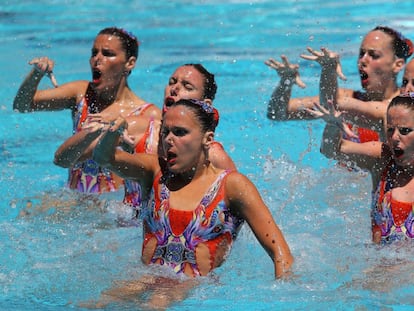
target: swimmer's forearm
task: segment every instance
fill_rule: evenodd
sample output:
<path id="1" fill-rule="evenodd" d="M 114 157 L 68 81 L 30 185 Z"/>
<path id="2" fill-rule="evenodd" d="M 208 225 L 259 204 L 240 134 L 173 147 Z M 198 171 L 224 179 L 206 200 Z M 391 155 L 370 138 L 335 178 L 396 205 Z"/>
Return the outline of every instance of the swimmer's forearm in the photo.
<path id="1" fill-rule="evenodd" d="M 288 108 L 289 102 L 291 95 L 293 85 L 293 81 L 287 79 L 283 79 L 279 83 L 274 90 L 268 103 L 267 110 L 267 117 L 271 120 L 285 120 L 289 119 Z"/>
<path id="2" fill-rule="evenodd" d="M 323 136 L 321 142 L 320 152 L 326 157 L 332 159 L 332 158 L 336 158 L 339 156 L 341 149 L 342 138 L 341 137 L 342 133 L 338 126 L 334 124 L 327 123 L 324 129 Z"/>
<path id="3" fill-rule="evenodd" d="M 99 141 L 93 152 L 93 159 L 102 166 L 106 167 L 111 168 L 115 159 L 116 145 L 117 147 L 121 133 L 122 132 L 118 130 L 112 131 L 107 130 L 103 135 Z"/>
<path id="4" fill-rule="evenodd" d="M 152 176 L 152 171 L 145 168 L 145 160 L 141 160 L 145 154 L 132 154 L 123 150 L 124 149 L 118 147 L 119 139 L 123 129 L 119 129 L 114 131 L 106 131 L 96 146 L 93 152 L 93 158 L 98 164 L 111 170 L 121 177 L 126 179 L 137 180 L 141 180 L 145 177 L 148 177 L 148 171 L 150 171 L 149 175 Z"/>
<path id="5" fill-rule="evenodd" d="M 323 107 L 328 108 L 328 101 L 331 101 L 335 108 L 337 105 L 337 99 L 338 85 L 336 69 L 336 64 L 332 64 L 329 66 L 322 66 L 320 81 L 319 86 L 319 93 L 320 103 Z"/>
<path id="6" fill-rule="evenodd" d="M 84 130 L 73 135 L 69 138 L 59 147 L 55 153 L 54 160 L 54 164 L 62 167 L 67 168 L 72 167 L 84 154 L 90 145 L 98 138 L 101 133 L 100 130 L 92 132 L 86 131 L 88 130 Z"/>
<path id="7" fill-rule="evenodd" d="M 44 74 L 34 69 L 32 69 L 19 88 L 13 102 L 13 109 L 22 112 L 29 112 L 33 110 L 33 100 L 38 86 Z"/>
<path id="8" fill-rule="evenodd" d="M 288 276 L 291 272 L 291 268 L 294 262 L 294 258 L 291 253 L 288 245 L 281 232 L 280 233 L 280 237 L 276 240 L 277 245 L 275 253 L 273 254 L 273 258 L 275 269 L 275 278 L 282 278 Z"/>

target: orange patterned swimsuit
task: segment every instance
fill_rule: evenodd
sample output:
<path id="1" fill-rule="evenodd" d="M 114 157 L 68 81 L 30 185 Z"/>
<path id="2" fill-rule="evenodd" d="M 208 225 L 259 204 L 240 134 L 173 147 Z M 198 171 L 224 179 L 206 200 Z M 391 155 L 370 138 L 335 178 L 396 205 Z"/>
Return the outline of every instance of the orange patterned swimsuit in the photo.
<path id="1" fill-rule="evenodd" d="M 394 163 L 391 163 L 385 171 L 382 177 L 377 189 L 374 193 L 372 203 L 373 232 L 377 231 L 381 231 L 381 243 L 384 244 L 390 243 L 397 240 L 410 239 L 414 239 L 414 202 L 404 202 L 398 201 L 392 198 L 391 183 L 394 167 Z"/>
<path id="2" fill-rule="evenodd" d="M 69 175 L 69 187 L 84 193 L 101 193 L 115 191 L 119 189 L 119 187 L 114 180 L 114 175 L 109 169 L 101 167 L 92 158 L 85 161 L 76 163 L 70 170 Z M 89 84 L 85 97 L 77 104 L 77 110 L 75 114 L 73 128 L 74 133 L 81 131 L 82 126 L 89 114 L 89 98 L 93 96 L 92 90 Z M 141 202 L 141 189 L 139 183 L 124 180 L 125 186 L 125 191 L 124 202 L 135 206 L 139 206 Z M 152 153 L 155 152 L 149 149 L 154 138 L 154 122 L 152 119 L 146 131 L 136 147 L 136 152 L 145 152 Z M 140 106 L 128 115 L 139 115 L 154 104 L 147 103 Z"/>
<path id="3" fill-rule="evenodd" d="M 224 179 L 230 171 L 224 171 L 211 186 L 195 210 L 191 211 L 183 211 L 170 208 L 169 199 L 170 193 L 159 174 L 154 183 L 149 208 L 143 209 L 144 235 L 143 252 L 150 240 L 156 239 L 157 245 L 149 263 L 169 266 L 177 273 L 184 273 L 185 268 L 190 268 L 194 277 L 201 275 L 197 264 L 196 249 L 199 244 L 203 244 L 208 247 L 210 254 L 210 270 L 214 269 L 214 261 L 217 247 L 225 240 L 229 250 L 242 225 L 244 220 L 232 214 L 224 202 Z"/>
<path id="4" fill-rule="evenodd" d="M 85 161 L 76 163 L 69 171 L 69 179 L 68 183 L 70 188 L 85 193 L 103 193 L 118 190 L 118 186 L 114 180 L 114 175 L 110 170 L 99 166 L 93 159 L 88 159 Z M 86 94 L 78 104 L 74 117 L 73 129 L 73 133 L 81 132 L 82 126 L 90 112 L 89 111 L 89 96 L 92 96 L 92 90 L 89 84 Z"/>

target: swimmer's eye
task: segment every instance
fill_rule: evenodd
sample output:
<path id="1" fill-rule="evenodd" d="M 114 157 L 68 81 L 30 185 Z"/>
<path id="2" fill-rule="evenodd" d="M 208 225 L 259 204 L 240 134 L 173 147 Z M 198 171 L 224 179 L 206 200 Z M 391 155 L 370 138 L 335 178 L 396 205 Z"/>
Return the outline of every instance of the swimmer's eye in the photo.
<path id="1" fill-rule="evenodd" d="M 187 129 L 179 127 L 175 127 L 177 128 L 169 129 L 165 128 L 161 131 L 161 135 L 164 137 L 168 136 L 170 134 L 168 133 L 172 133 L 175 136 L 180 137 L 184 136 L 190 132 Z"/>
<path id="2" fill-rule="evenodd" d="M 396 128 L 397 130 L 398 128 L 398 132 L 402 135 L 404 136 L 407 135 L 413 131 L 414 131 L 414 129 L 413 128 L 403 127 L 391 127 L 387 128 L 387 133 L 390 137 L 391 136 L 394 134 Z"/>
<path id="3" fill-rule="evenodd" d="M 173 85 L 177 83 L 177 79 L 173 77 L 171 77 L 168 82 L 168 85 Z"/>
<path id="4" fill-rule="evenodd" d="M 375 51 L 373 50 L 367 50 L 369 51 L 361 49 L 360 50 L 359 55 L 359 59 L 363 58 L 366 55 L 364 54 L 368 54 L 368 56 L 374 59 L 377 59 L 381 57 L 382 56 Z"/>
<path id="5" fill-rule="evenodd" d="M 408 79 L 403 79 L 402 81 L 402 85 L 403 87 L 407 86 L 408 82 Z"/>
<path id="6" fill-rule="evenodd" d="M 107 57 L 111 57 L 116 56 L 116 53 L 114 51 L 110 50 L 109 50 L 104 49 L 103 51 L 102 49 L 102 55 Z"/>
<path id="7" fill-rule="evenodd" d="M 185 89 L 189 91 L 193 91 L 195 89 L 193 85 L 194 84 L 188 83 L 184 83 L 184 85 Z"/>
<path id="8" fill-rule="evenodd" d="M 178 136 L 176 137 L 181 137 L 186 135 L 187 133 L 188 135 L 188 131 L 186 129 L 182 128 L 174 128 L 172 131 L 173 135 Z"/>

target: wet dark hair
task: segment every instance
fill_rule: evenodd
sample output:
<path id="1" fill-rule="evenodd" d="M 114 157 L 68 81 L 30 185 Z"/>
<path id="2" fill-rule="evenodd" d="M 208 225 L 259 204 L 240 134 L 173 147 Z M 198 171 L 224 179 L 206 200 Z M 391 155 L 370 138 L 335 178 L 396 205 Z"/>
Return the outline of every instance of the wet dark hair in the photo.
<path id="1" fill-rule="evenodd" d="M 392 107 L 399 106 L 403 106 L 409 109 L 413 109 L 414 111 L 414 92 L 406 92 L 408 93 L 403 93 L 393 98 L 388 106 L 387 111 Z"/>
<path id="2" fill-rule="evenodd" d="M 121 28 L 113 27 L 109 27 L 101 30 L 98 34 L 99 35 L 111 35 L 115 36 L 120 39 L 122 46 L 125 51 L 127 59 L 128 59 L 132 56 L 136 58 L 137 59 L 138 58 L 139 46 L 137 38 L 130 32 L 127 31 Z"/>
<path id="3" fill-rule="evenodd" d="M 204 91 L 203 98 L 206 99 L 214 100 L 217 90 L 217 83 L 216 85 L 214 74 L 210 73 L 203 65 L 195 63 L 196 64 L 190 63 L 188 64 L 183 65 L 186 66 L 191 66 L 195 68 L 199 73 L 203 75 L 205 81 L 204 82 Z"/>
<path id="4" fill-rule="evenodd" d="M 211 105 L 203 101 L 196 100 L 192 99 L 180 99 L 180 100 L 171 104 L 170 108 L 176 106 L 185 106 L 193 111 L 200 124 L 202 132 L 212 131 L 214 132 L 216 127 L 218 123 L 218 116 L 217 118 L 218 113 L 217 109 L 212 107 Z"/>
<path id="5" fill-rule="evenodd" d="M 395 54 L 398 58 L 402 58 L 406 60 L 412 55 L 414 51 L 414 47 L 412 42 L 410 39 L 406 38 L 399 32 L 389 27 L 385 26 L 377 26 L 371 31 L 381 31 L 391 36 L 392 40 L 392 46 Z"/>

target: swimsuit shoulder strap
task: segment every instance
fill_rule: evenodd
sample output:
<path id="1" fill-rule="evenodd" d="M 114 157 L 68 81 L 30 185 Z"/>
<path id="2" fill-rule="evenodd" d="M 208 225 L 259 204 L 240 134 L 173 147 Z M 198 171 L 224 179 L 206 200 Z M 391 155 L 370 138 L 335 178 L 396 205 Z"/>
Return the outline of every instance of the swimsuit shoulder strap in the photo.
<path id="1" fill-rule="evenodd" d="M 134 115 L 137 116 L 141 115 L 147 110 L 151 107 L 155 106 L 154 104 L 150 103 L 143 103 L 145 104 L 141 105 L 128 114 L 128 116 Z"/>

